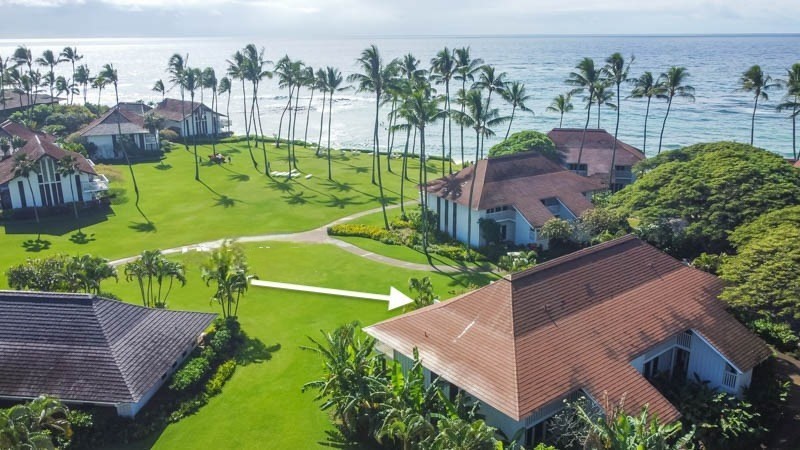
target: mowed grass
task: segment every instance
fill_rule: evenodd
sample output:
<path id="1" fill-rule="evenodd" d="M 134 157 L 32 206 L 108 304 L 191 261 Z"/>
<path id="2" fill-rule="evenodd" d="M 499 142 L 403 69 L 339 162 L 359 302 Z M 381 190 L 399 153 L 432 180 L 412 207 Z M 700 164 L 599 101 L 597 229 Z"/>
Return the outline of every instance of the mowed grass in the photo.
<path id="1" fill-rule="evenodd" d="M 244 330 L 252 337 L 259 339 L 271 352 L 268 360 L 239 367 L 224 389 L 196 414 L 166 428 L 159 436 L 124 447 L 128 449 L 194 449 L 199 448 L 234 449 L 286 448 L 297 449 L 320 448 L 332 428 L 327 413 L 320 411 L 313 392 L 301 392 L 303 384 L 320 376 L 321 364 L 318 355 L 300 348 L 310 343 L 306 337 L 320 337 L 320 330 L 330 330 L 347 322 L 358 321 L 364 326 L 380 321 L 401 311 L 388 312 L 386 303 L 252 287 L 240 304 L 239 315 Z M 481 274 L 446 274 L 408 271 L 373 262 L 345 252 L 334 246 L 285 243 L 248 244 L 244 247 L 252 269 L 261 279 L 387 294 L 391 285 L 408 294 L 407 284 L 410 277 L 430 276 L 437 293 L 443 298 L 453 297 L 476 285 L 488 283 L 492 278 Z M 176 289 L 169 300 L 169 308 L 217 312 L 219 307 L 208 302 L 213 290 L 201 281 L 199 267 L 208 257 L 206 253 L 192 252 L 177 257 L 187 266 L 188 285 Z M 133 282 L 104 283 L 104 288 L 134 303 L 139 299 L 138 289 Z"/>
<path id="2" fill-rule="evenodd" d="M 251 162 L 245 142 L 219 144 L 216 150 L 233 157 L 232 163 L 221 165 L 205 163 L 212 150 L 210 145 L 199 146 L 198 154 L 204 162 L 200 168 L 200 182 L 194 180 L 193 154 L 178 144 L 160 163 L 140 163 L 133 166 L 141 193 L 140 212 L 135 206 L 135 196 L 127 165 L 98 166 L 98 170 L 112 178 L 111 188 L 118 194 L 109 215 L 86 212 L 77 221 L 69 213 L 44 219 L 38 226 L 34 221 L 8 221 L 0 223 L 0 270 L 21 262 L 25 257 L 56 253 L 97 255 L 111 259 L 134 255 L 146 249 L 168 248 L 210 240 L 260 234 L 303 231 L 315 228 L 347 215 L 380 206 L 378 187 L 371 183 L 372 158 L 370 154 L 333 152 L 333 181 L 327 181 L 327 160 L 314 156 L 313 150 L 297 146 L 298 167 L 303 173 L 298 179 L 268 178 L 263 174 L 263 157 L 260 149 L 253 149 L 260 168 L 256 171 Z M 383 177 L 387 204 L 400 202 L 400 175 L 386 172 L 384 159 Z M 279 149 L 268 143 L 267 148 L 273 171 L 289 171 L 285 146 Z M 406 200 L 416 199 L 415 180 L 406 184 Z M 433 161 L 428 163 L 431 178 L 435 177 L 438 164 Z M 410 174 L 416 175 L 418 160 L 410 160 Z"/>

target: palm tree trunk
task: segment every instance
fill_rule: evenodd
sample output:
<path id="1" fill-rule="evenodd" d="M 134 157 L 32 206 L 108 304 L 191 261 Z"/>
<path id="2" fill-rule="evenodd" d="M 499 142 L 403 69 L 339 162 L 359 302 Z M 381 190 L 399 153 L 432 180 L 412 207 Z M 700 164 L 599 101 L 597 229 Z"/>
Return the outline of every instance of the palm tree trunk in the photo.
<path id="1" fill-rule="evenodd" d="M 619 127 L 620 118 L 620 114 L 621 104 L 618 104 L 616 111 L 616 121 L 615 128 L 614 141 L 612 147 L 612 153 L 610 169 L 609 178 L 609 189 L 613 190 L 613 186 L 615 171 L 615 162 L 617 146 L 617 139 Z M 617 83 L 617 99 L 620 99 L 620 85 L 621 84 Z M 622 103 L 619 100 L 618 103 Z"/>
<path id="2" fill-rule="evenodd" d="M 192 104 L 192 109 L 190 113 L 190 123 L 188 128 L 192 130 L 193 144 L 193 150 L 195 162 L 195 180 L 200 181 L 199 172 L 199 161 L 197 153 L 197 144 L 196 140 L 197 134 L 196 124 L 194 118 L 194 114 L 195 108 L 193 107 L 194 103 L 194 91 L 191 91 L 190 96 Z"/>
<path id="3" fill-rule="evenodd" d="M 464 147 L 464 126 L 462 122 L 460 125 L 460 130 L 461 152 L 461 164 L 463 168 L 465 162 Z M 465 92 L 465 87 L 466 75 L 462 81 L 462 92 Z M 465 105 L 463 102 L 461 105 L 461 114 L 463 115 L 465 112 Z"/>
<path id="4" fill-rule="evenodd" d="M 662 147 L 663 137 L 665 127 L 670 110 L 671 106 L 672 96 L 670 96 L 668 100 L 668 106 L 662 125 L 661 133 L 660 134 L 659 145 L 657 154 L 661 154 L 660 153 Z"/>
<path id="5" fill-rule="evenodd" d="M 382 179 L 380 163 L 379 142 L 379 132 L 378 132 L 380 104 L 380 97 L 379 93 L 376 93 L 376 107 L 374 131 L 374 144 L 375 166 L 377 170 L 377 175 L 380 199 L 385 228 L 387 230 L 389 230 L 389 226 L 388 217 L 386 211 L 386 207 Z"/>
<path id="6" fill-rule="evenodd" d="M 332 180 L 331 150 L 331 146 L 330 142 L 331 136 L 332 107 L 333 93 L 332 91 L 329 99 L 328 122 L 328 129 L 327 152 L 328 176 L 328 180 Z M 323 115 L 324 113 L 324 102 L 323 104 Z"/>
<path id="7" fill-rule="evenodd" d="M 229 88 L 228 93 L 227 91 L 228 96 L 226 104 L 226 115 L 228 123 L 228 131 L 230 131 L 231 120 L 230 117 L 230 107 L 231 95 L 231 91 Z"/>
<path id="8" fill-rule="evenodd" d="M 182 86 L 180 90 L 181 96 L 181 106 L 182 120 L 185 125 L 185 96 L 184 89 Z M 188 150 L 188 143 L 186 133 L 182 133 L 183 140 L 185 148 L 185 150 Z M 191 124 L 189 126 L 185 126 L 187 134 Z M 117 106 L 119 103 L 117 100 Z"/>
<path id="9" fill-rule="evenodd" d="M 315 90 L 313 85 L 310 93 L 310 97 L 307 109 L 307 118 L 305 127 L 304 138 L 304 147 L 307 147 L 308 143 L 307 140 L 308 134 L 308 130 L 310 118 L 311 108 L 313 100 L 314 90 Z"/>
<path id="10" fill-rule="evenodd" d="M 395 118 L 391 113 L 395 111 L 396 105 L 396 99 L 393 99 L 391 108 L 390 112 L 388 116 L 388 124 L 389 124 L 387 132 L 387 170 L 389 173 L 393 173 L 391 166 L 392 148 L 392 143 L 393 125 Z"/>
<path id="11" fill-rule="evenodd" d="M 646 159 L 646 149 L 647 133 L 647 129 L 651 99 L 653 97 L 648 97 L 645 120 L 644 125 L 643 148 L 642 150 L 645 157 Z"/>
<path id="12" fill-rule="evenodd" d="M 288 178 L 292 179 L 291 178 L 292 166 L 292 154 L 291 150 L 290 133 L 292 125 L 292 111 L 291 111 L 293 95 L 293 90 L 290 88 L 288 103 L 287 107 L 288 109 L 288 115 L 287 138 L 287 156 L 288 162 L 289 174 Z"/>
<path id="13" fill-rule="evenodd" d="M 582 158 L 582 154 L 585 143 L 585 139 L 590 119 L 591 105 L 593 104 L 589 101 L 587 109 L 587 117 L 584 129 L 582 136 L 577 163 L 577 167 L 576 170 L 580 171 L 580 167 Z"/>
<path id="14" fill-rule="evenodd" d="M 424 123 L 420 129 L 420 163 L 421 180 L 419 184 L 420 186 L 420 193 L 422 204 L 423 243 L 423 251 L 426 256 L 428 256 L 428 229 L 429 227 L 427 223 L 428 217 L 427 188 L 427 165 L 424 134 L 425 134 Z"/>
<path id="15" fill-rule="evenodd" d="M 400 191 L 400 199 L 401 215 L 405 218 L 405 211 L 404 202 L 405 204 L 404 190 L 405 182 L 408 176 L 408 151 L 410 132 L 410 124 L 408 124 L 407 134 L 403 154 L 403 158 L 401 170 Z"/>
<path id="16" fill-rule="evenodd" d="M 297 112 L 299 108 L 299 96 L 301 84 L 297 86 L 297 91 L 295 94 L 295 104 L 293 122 L 291 136 L 291 144 L 290 146 L 292 150 L 292 162 L 294 169 L 299 170 L 297 166 L 297 161 L 295 149 L 296 143 L 296 136 Z"/>
<path id="17" fill-rule="evenodd" d="M 412 155 L 416 155 L 416 150 L 417 134 L 417 130 L 415 126 L 414 131 L 412 143 Z"/>
<path id="18" fill-rule="evenodd" d="M 467 248 L 470 255 L 472 247 L 471 242 L 472 220 L 472 207 L 474 195 L 474 187 L 477 168 L 477 158 L 472 169 L 470 190 L 469 192 L 467 218 Z M 480 132 L 476 129 L 476 156 L 477 154 L 479 145 L 480 137 Z"/>
<path id="19" fill-rule="evenodd" d="M 75 218 L 78 219 L 77 200 L 75 194 L 74 187 L 74 175 L 75 174 L 71 173 L 68 175 L 70 179 L 68 181 L 70 188 L 70 194 L 71 192 L 74 214 Z"/>
<path id="20" fill-rule="evenodd" d="M 248 121 L 247 114 L 246 88 L 244 78 L 242 81 L 243 105 L 243 113 L 245 122 L 245 126 L 246 138 L 248 149 L 249 155 L 251 156 L 251 160 L 254 166 L 254 168 L 258 169 L 258 164 L 254 157 L 250 140 L 250 121 Z M 230 100 L 230 93 L 229 98 Z"/>
<path id="21" fill-rule="evenodd" d="M 270 169 L 270 165 L 268 159 L 266 148 L 266 138 L 263 131 L 263 126 L 261 118 L 260 109 L 260 105 L 258 101 L 257 90 L 257 84 L 254 88 L 254 103 L 256 111 L 255 111 L 258 121 L 258 131 L 261 135 L 261 145 L 265 168 L 265 175 L 271 178 Z"/>
<path id="22" fill-rule="evenodd" d="M 39 222 L 40 224 L 40 219 L 38 213 L 38 208 L 36 204 L 36 199 L 33 191 L 31 182 L 30 181 L 30 173 L 26 178 L 27 183 L 31 194 L 32 203 L 34 211 L 35 219 L 38 225 Z M 42 200 L 44 199 L 39 199 Z"/>
<path id="23" fill-rule="evenodd" d="M 75 61 L 73 60 L 71 61 L 72 69 L 72 82 L 74 86 L 75 72 Z M 72 105 L 74 100 L 74 92 L 71 88 L 70 91 L 70 97 L 69 104 Z"/>
<path id="24" fill-rule="evenodd" d="M 601 128 L 600 123 L 601 105 L 600 101 L 598 99 L 597 117 L 597 128 L 599 129 Z"/>
<path id="25" fill-rule="evenodd" d="M 449 83 L 450 79 L 448 78 L 446 81 L 446 107 L 447 111 L 448 131 L 448 156 L 449 174 L 453 174 L 452 145 L 452 128 L 451 105 L 451 101 L 449 91 Z"/>
<path id="26" fill-rule="evenodd" d="M 564 113 L 565 112 L 561 111 L 560 116 L 559 128 L 562 128 L 563 122 L 563 117 Z"/>
<path id="27" fill-rule="evenodd" d="M 323 95 L 322 108 L 320 118 L 319 135 L 318 139 L 317 152 L 317 156 L 319 156 L 321 152 L 321 143 L 323 132 L 323 124 L 326 102 L 326 96 L 327 92 L 323 89 Z"/>
<path id="28" fill-rule="evenodd" d="M 754 103 L 754 106 L 752 114 L 751 123 L 751 130 L 750 145 L 752 146 L 754 142 L 754 130 L 755 118 L 757 109 L 758 101 L 758 95 L 756 95 Z"/>
<path id="29" fill-rule="evenodd" d="M 792 117 L 792 141 L 793 155 L 795 160 L 797 160 L 798 156 L 796 144 L 796 118 L 798 114 L 798 110 L 799 109 L 795 108 L 794 109 Z"/>
<path id="30" fill-rule="evenodd" d="M 446 172 L 446 147 L 445 143 L 446 133 L 446 128 L 447 122 L 445 118 L 442 122 L 442 140 L 441 138 L 442 146 L 442 156 L 441 166 L 442 168 L 441 173 L 443 176 Z M 445 104 L 445 110 L 446 108 L 446 102 Z"/>
<path id="31" fill-rule="evenodd" d="M 280 149 L 280 143 L 282 130 L 282 126 L 283 120 L 288 108 L 290 107 L 291 101 L 292 88 L 290 84 L 289 87 L 289 101 L 282 111 L 281 117 L 279 121 L 279 129 L 277 134 L 277 138 L 276 147 Z"/>
<path id="32" fill-rule="evenodd" d="M 122 145 L 122 152 L 128 166 L 132 181 L 133 182 L 136 200 L 135 201 L 135 207 L 139 209 L 140 194 L 135 174 L 126 149 Z M 119 103 L 118 90 L 116 81 L 114 84 L 115 92 L 116 103 L 118 108 Z M 117 123 L 118 125 L 118 136 L 122 137 L 121 127 L 121 123 L 118 119 Z M 145 216 L 145 218 L 149 224 L 150 221 Z M 145 215 L 142 213 L 143 217 Z"/>
<path id="33" fill-rule="evenodd" d="M 512 112 L 511 116 L 507 130 L 507 132 L 504 138 L 504 141 L 508 139 L 515 114 L 516 105 L 513 105 L 512 108 Z"/>

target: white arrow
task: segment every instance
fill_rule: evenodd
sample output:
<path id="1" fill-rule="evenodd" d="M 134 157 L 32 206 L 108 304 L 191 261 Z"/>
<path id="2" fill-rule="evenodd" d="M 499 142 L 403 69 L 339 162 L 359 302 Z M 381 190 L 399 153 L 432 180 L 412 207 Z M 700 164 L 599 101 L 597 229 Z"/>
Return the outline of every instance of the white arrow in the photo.
<path id="1" fill-rule="evenodd" d="M 320 294 L 383 301 L 388 302 L 388 309 L 393 310 L 404 306 L 413 303 L 412 299 L 393 287 L 390 287 L 390 295 L 375 294 L 362 292 L 302 285 L 267 281 L 252 279 L 251 284 L 255 286 Z"/>

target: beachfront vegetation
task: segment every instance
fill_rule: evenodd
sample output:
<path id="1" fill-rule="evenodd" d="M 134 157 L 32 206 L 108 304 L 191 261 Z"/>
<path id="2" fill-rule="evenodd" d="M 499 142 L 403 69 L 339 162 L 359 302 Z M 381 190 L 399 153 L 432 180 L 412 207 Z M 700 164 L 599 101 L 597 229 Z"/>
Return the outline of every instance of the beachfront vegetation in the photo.
<path id="1" fill-rule="evenodd" d="M 549 137 L 541 132 L 527 130 L 515 133 L 508 138 L 490 148 L 488 155 L 489 158 L 531 151 L 535 151 L 557 162 L 560 162 L 561 154 L 556 150 L 555 145 Z"/>

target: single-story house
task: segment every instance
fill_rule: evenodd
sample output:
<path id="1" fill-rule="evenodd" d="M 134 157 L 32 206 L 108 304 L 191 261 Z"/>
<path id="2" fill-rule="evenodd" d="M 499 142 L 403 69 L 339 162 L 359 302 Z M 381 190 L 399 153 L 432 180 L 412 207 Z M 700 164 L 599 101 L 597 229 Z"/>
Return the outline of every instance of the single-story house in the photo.
<path id="1" fill-rule="evenodd" d="M 52 97 L 46 94 L 40 93 L 31 96 L 17 89 L 10 89 L 6 88 L 3 92 L 3 99 L 0 99 L 0 118 L 6 118 L 15 112 L 28 108 L 31 105 L 37 105 L 58 103 L 63 99 L 56 97 Z"/>
<path id="2" fill-rule="evenodd" d="M 222 132 L 221 123 L 221 119 L 224 115 L 214 111 L 203 103 L 167 98 L 156 105 L 152 112 L 165 119 L 165 127 L 173 130 L 182 136 L 213 136 Z"/>
<path id="3" fill-rule="evenodd" d="M 520 245 L 532 244 L 546 246 L 548 241 L 540 236 L 539 230 L 546 221 L 554 217 L 573 220 L 586 210 L 592 208 L 591 197 L 592 193 L 605 189 L 598 180 L 577 175 L 537 152 L 526 152 L 482 160 L 460 171 L 428 183 L 426 195 L 429 208 L 438 214 L 438 229 L 460 241 L 475 246 L 482 246 L 485 242 L 480 233 L 479 220 L 484 219 L 493 219 L 499 224 L 502 239 Z M 472 209 L 472 222 L 471 235 L 468 240 L 468 208 Z M 473 172 L 475 184 L 471 206 L 469 202 Z"/>
<path id="4" fill-rule="evenodd" d="M 56 396 L 65 403 L 114 407 L 120 416 L 134 417 L 197 345 L 202 334 L 215 318 L 216 314 L 148 308 L 86 294 L 10 291 L 0 291 L 0 400 L 28 400 L 43 394 Z"/>
<path id="5" fill-rule="evenodd" d="M 581 175 L 597 179 L 608 186 L 615 137 L 603 129 L 587 129 L 582 154 L 580 150 L 584 133 L 584 129 L 564 128 L 556 128 L 550 131 L 547 135 L 554 143 L 557 149 L 563 156 L 564 167 Z M 638 149 L 624 142 L 617 140 L 614 164 L 614 180 L 611 191 L 616 191 L 633 182 L 635 177 L 631 169 L 637 163 L 645 159 L 645 155 Z M 580 165 L 578 163 L 580 153 Z"/>
<path id="6" fill-rule="evenodd" d="M 77 153 L 66 151 L 57 145 L 53 136 L 33 131 L 22 125 L 8 120 L 0 124 L 0 137 L 9 141 L 15 137 L 25 140 L 25 145 L 18 149 L 11 149 L 0 158 L 0 207 L 5 210 L 29 208 L 34 206 L 41 207 L 52 207 L 75 202 L 83 203 L 98 199 L 102 193 L 108 190 L 108 181 L 105 176 L 96 172 L 92 161 Z M 27 179 L 16 175 L 16 154 L 25 153 L 30 160 L 35 162 L 35 171 L 31 173 Z M 59 160 L 70 154 L 76 160 L 78 173 L 68 178 L 62 177 L 57 169 Z"/>
<path id="7" fill-rule="evenodd" d="M 145 124 L 145 114 L 152 109 L 141 103 L 120 103 L 84 127 L 78 132 L 85 141 L 92 157 L 99 159 L 118 159 L 123 157 L 122 150 L 118 145 L 121 135 L 139 150 L 143 152 L 157 152 L 159 148 L 158 130 L 149 130 Z"/>
<path id="8" fill-rule="evenodd" d="M 414 349 L 418 349 L 428 383 L 438 377 L 452 393 L 461 390 L 481 403 L 481 411 L 487 422 L 510 436 L 524 429 L 527 446 L 546 438 L 548 419 L 564 408 L 564 401 L 582 396 L 602 406 L 605 395 L 611 403 L 624 399 L 624 408 L 634 414 L 644 405 L 664 423 L 676 421 L 681 414 L 650 381 L 655 377 L 674 382 L 697 376 L 713 388 L 739 396 L 750 385 L 753 369 L 771 355 L 771 349 L 726 311 L 726 305 L 717 298 L 724 285 L 717 277 L 688 266 L 631 235 L 560 257 L 518 273 L 512 274 L 478 290 L 369 326 L 364 331 L 378 341 L 377 349 L 407 370 L 411 365 Z"/>

